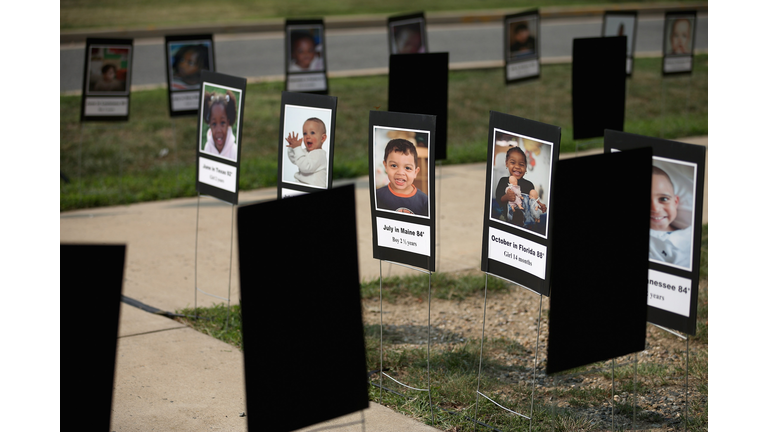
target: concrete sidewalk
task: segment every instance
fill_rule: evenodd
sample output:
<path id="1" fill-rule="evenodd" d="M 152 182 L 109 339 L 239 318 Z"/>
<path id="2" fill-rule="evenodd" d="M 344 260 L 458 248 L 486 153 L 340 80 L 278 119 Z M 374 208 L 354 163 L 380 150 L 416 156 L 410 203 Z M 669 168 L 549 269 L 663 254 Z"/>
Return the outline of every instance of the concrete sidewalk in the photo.
<path id="1" fill-rule="evenodd" d="M 211 198 L 201 198 L 197 231 L 198 197 L 132 205 L 60 213 L 60 242 L 65 243 L 123 243 L 128 244 L 123 295 L 171 313 L 184 307 L 213 305 L 229 297 L 236 303 L 239 296 L 239 284 L 237 247 L 231 250 L 233 211 L 231 206 Z M 182 431 L 209 429 L 246 430 L 246 420 L 238 415 L 245 409 L 242 354 L 231 346 L 159 315 L 154 315 L 123 303 L 121 309 L 111 431 L 177 430 Z M 443 273 L 480 268 L 485 178 L 485 163 L 441 167 L 437 169 L 437 270 Z M 370 206 L 367 177 L 354 180 L 356 193 L 359 267 L 362 280 L 379 278 L 380 262 L 372 258 Z M 364 413 L 366 431 L 436 430 L 373 403 Z M 346 425 L 332 430 L 341 431 L 360 431 L 361 414 L 357 413 L 305 430 L 317 430 L 330 425 Z M 276 187 L 240 193 L 240 205 L 276 199 Z M 381 268 L 384 275 L 414 274 L 415 270 L 385 263 Z M 707 136 L 679 140 L 707 146 Z M 703 222 L 707 224 L 707 186 L 705 181 Z M 234 256 L 230 288 L 228 284 L 230 253 Z M 195 270 L 200 289 L 214 296 L 195 292 Z M 195 269 L 196 240 L 199 266 Z"/>

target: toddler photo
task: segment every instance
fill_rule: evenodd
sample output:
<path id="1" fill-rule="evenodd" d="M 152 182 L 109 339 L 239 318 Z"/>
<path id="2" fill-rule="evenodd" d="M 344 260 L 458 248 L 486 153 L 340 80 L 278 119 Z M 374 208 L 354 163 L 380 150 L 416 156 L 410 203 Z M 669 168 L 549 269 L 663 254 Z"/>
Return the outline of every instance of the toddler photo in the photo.
<path id="1" fill-rule="evenodd" d="M 238 114 L 240 107 L 240 90 L 206 83 L 203 90 L 200 148 L 203 153 L 231 160 L 236 162 L 238 157 L 238 143 L 236 142 L 238 122 Z"/>
<path id="2" fill-rule="evenodd" d="M 389 211 L 425 217 L 429 217 L 428 176 L 429 133 L 424 131 L 412 131 L 374 126 L 374 165 L 376 209 Z"/>
<path id="3" fill-rule="evenodd" d="M 490 178 L 494 186 L 491 191 L 491 206 L 490 217 L 505 224 L 528 230 L 546 238 L 547 232 L 548 198 L 551 176 L 551 144 L 498 129 L 494 129 L 494 151 L 492 156 Z"/>
<path id="4" fill-rule="evenodd" d="M 171 76 L 171 90 L 194 90 L 200 88 L 201 80 L 201 72 L 204 70 L 211 70 L 211 41 L 186 41 L 182 42 L 169 43 L 169 69 Z"/>
<path id="5" fill-rule="evenodd" d="M 290 39 L 289 50 L 289 59 L 288 72 L 323 71 L 325 67 L 323 59 L 323 46 L 321 38 L 321 26 L 312 26 L 307 28 L 299 30 L 292 30 L 289 34 Z"/>

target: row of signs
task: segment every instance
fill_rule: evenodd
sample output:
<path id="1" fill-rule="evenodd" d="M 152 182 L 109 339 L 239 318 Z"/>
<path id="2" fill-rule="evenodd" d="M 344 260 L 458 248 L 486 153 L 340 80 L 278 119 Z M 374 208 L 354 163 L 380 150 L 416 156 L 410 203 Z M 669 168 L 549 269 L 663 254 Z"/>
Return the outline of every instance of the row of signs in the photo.
<path id="1" fill-rule="evenodd" d="M 519 284 L 543 295 L 551 295 L 554 239 L 567 237 L 553 229 L 552 214 L 565 217 L 575 209 L 557 209 L 555 173 L 559 158 L 560 128 L 492 111 L 490 116 L 482 266 L 482 270 Z M 435 160 L 444 159 L 447 115 L 406 114 L 431 111 L 412 109 L 413 97 L 405 98 L 400 108 L 393 90 L 414 82 L 412 74 L 397 85 L 390 84 L 390 112 L 372 111 L 369 118 L 370 191 L 374 257 L 435 271 L 435 210 L 434 173 Z M 646 147 L 654 149 L 648 258 L 648 321 L 691 334 L 695 331 L 705 148 L 611 131 L 605 131 L 605 154 Z M 198 113 L 197 191 L 237 205 L 246 79 L 207 71 L 213 64 L 212 38 L 200 36 L 167 39 L 169 102 L 176 112 L 189 111 Z M 331 188 L 337 99 L 333 96 L 285 91 L 282 96 L 278 164 L 278 199 L 286 198 Z M 127 117 L 131 44 L 89 40 L 82 115 L 89 118 Z M 400 69 L 426 72 L 430 80 L 440 82 L 434 96 L 447 97 L 447 52 L 420 56 L 391 56 L 390 63 L 406 58 L 408 68 L 391 67 L 391 74 Z M 538 31 L 538 13 L 507 17 L 508 62 L 519 64 L 538 58 L 538 42 L 514 44 L 515 31 L 524 20 L 534 41 Z M 288 52 L 299 67 L 305 64 L 298 32 L 318 23 L 300 22 L 286 27 Z M 606 16 L 603 33 L 613 28 L 624 37 L 635 33 L 636 16 L 626 22 Z M 393 41 L 423 25 L 423 17 L 412 16 L 401 26 L 389 22 Z M 681 25 L 679 14 L 667 14 L 670 35 Z M 413 67 L 413 61 L 441 62 L 439 67 Z M 436 79 L 434 71 L 445 69 L 446 76 Z M 692 14 L 689 31 L 696 22 Z M 426 52 L 426 38 L 420 39 Z M 447 100 L 436 105 L 448 107 Z M 574 77 L 577 68 L 574 54 Z M 313 74 L 318 71 L 295 72 Z"/>
<path id="2" fill-rule="evenodd" d="M 88 39 L 86 49 L 81 120 L 124 120 L 128 119 L 133 47 L 132 39 Z M 202 70 L 215 71 L 214 43 L 212 34 L 167 36 L 165 46 L 169 105 L 171 115 L 194 115 L 198 110 L 197 102 Z M 327 71 L 328 63 L 323 20 L 287 20 L 285 27 L 286 91 L 328 94 Z M 505 78 L 507 83 L 538 78 L 540 74 L 540 48 L 541 38 L 539 14 L 537 10 L 504 16 L 504 42 Z M 664 28 L 663 74 L 691 73 L 693 65 L 693 53 L 696 18 L 696 11 L 667 12 Z M 426 21 L 423 13 L 388 18 L 389 49 L 391 54 L 428 53 Z M 629 77 L 632 73 L 637 28 L 637 12 L 607 12 L 603 18 L 602 37 L 626 37 L 626 72 Z"/>
<path id="3" fill-rule="evenodd" d="M 517 283 L 543 295 L 549 296 L 552 283 L 553 253 L 558 235 L 552 224 L 553 215 L 566 218 L 570 212 L 595 211 L 597 227 L 600 217 L 622 219 L 621 212 L 610 212 L 611 197 L 606 197 L 605 212 L 590 209 L 591 196 L 601 196 L 597 178 L 585 179 L 584 208 L 557 208 L 555 174 L 559 158 L 560 128 L 497 112 L 490 113 L 483 239 L 482 270 Z M 648 240 L 648 292 L 649 320 L 655 324 L 694 334 L 698 283 L 705 153 L 704 147 L 608 130 L 605 135 L 605 153 L 609 154 L 645 147 L 653 149 Z M 371 111 L 369 117 L 369 178 L 374 257 L 435 271 L 435 151 L 437 116 L 396 112 Z M 282 96 L 278 161 L 278 198 L 283 199 L 331 188 L 337 97 L 284 91 Z M 241 129 L 245 87 L 245 79 L 206 72 L 200 101 L 197 184 L 199 192 L 237 204 Z M 647 203 L 649 196 L 638 196 L 637 200 Z"/>

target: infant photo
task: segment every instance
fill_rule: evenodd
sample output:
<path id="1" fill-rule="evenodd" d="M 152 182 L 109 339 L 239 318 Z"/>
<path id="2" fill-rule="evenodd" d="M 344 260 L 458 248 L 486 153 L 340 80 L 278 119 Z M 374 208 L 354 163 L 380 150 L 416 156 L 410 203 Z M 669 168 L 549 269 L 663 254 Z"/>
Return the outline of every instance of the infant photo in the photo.
<path id="1" fill-rule="evenodd" d="M 92 94 L 119 95 L 128 94 L 129 90 L 128 86 L 130 70 L 131 46 L 105 46 L 91 45 L 89 53 L 89 67 L 87 93 Z"/>
<path id="2" fill-rule="evenodd" d="M 696 168 L 694 164 L 654 156 L 651 191 L 650 233 L 649 260 L 655 262 L 688 270 L 692 270 L 693 220 L 693 210 L 695 206 L 695 195 L 694 191 Z"/>
<path id="3" fill-rule="evenodd" d="M 202 99 L 200 108 L 202 115 L 200 116 L 201 122 L 199 142 L 199 149 L 204 154 L 222 158 L 237 162 L 238 152 L 237 132 L 239 115 L 241 107 L 241 90 L 208 83 L 204 83 L 203 88 Z"/>
<path id="4" fill-rule="evenodd" d="M 168 68 L 170 75 L 171 91 L 188 90 L 196 90 L 200 88 L 201 82 L 201 72 L 204 70 L 211 70 L 212 48 L 212 40 L 200 40 L 198 41 L 191 41 L 169 42 L 168 45 Z"/>
<path id="5" fill-rule="evenodd" d="M 494 129 L 494 148 L 491 163 L 491 170 L 488 174 L 491 181 L 491 201 L 490 218 L 505 224 L 529 231 L 547 239 L 547 224 L 551 175 L 552 144 L 499 129 Z"/>
<path id="6" fill-rule="evenodd" d="M 323 189 L 327 188 L 329 174 L 328 170 L 330 153 L 332 109 L 326 109 L 285 104 L 283 135 L 281 141 L 283 151 L 282 178 L 283 182 Z"/>
<path id="7" fill-rule="evenodd" d="M 373 166 L 375 194 L 375 206 L 377 210 L 395 212 L 428 218 L 430 214 L 429 201 L 429 155 L 430 135 L 428 131 L 422 131 L 378 126 L 374 126 Z"/>

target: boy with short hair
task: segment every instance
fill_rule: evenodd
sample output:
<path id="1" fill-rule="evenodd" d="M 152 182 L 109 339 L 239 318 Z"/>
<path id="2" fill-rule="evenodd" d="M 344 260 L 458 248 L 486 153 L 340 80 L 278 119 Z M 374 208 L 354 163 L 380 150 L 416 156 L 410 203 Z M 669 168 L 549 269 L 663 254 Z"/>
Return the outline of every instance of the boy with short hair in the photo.
<path id="1" fill-rule="evenodd" d="M 672 225 L 676 218 L 680 199 L 675 193 L 674 186 L 670 177 L 663 169 L 654 166 L 652 176 L 650 226 L 650 236 L 649 259 L 660 261 L 689 268 L 691 264 L 691 226 L 684 229 L 678 229 Z"/>
<path id="2" fill-rule="evenodd" d="M 319 187 L 325 188 L 327 183 L 327 156 L 325 151 L 322 146 L 327 138 L 327 132 L 324 122 L 318 118 L 312 117 L 305 121 L 303 127 L 303 138 L 299 139 L 297 133 L 290 133 L 286 139 L 288 146 L 287 154 L 290 162 L 297 166 L 298 172 L 294 174 L 294 178 L 299 182 Z M 302 141 L 306 147 L 301 147 Z"/>
<path id="3" fill-rule="evenodd" d="M 412 184 L 420 170 L 418 163 L 416 148 L 411 142 L 404 139 L 393 139 L 387 144 L 384 154 L 384 165 L 389 181 L 388 185 L 377 189 L 376 194 L 377 208 L 411 214 L 429 216 L 429 200 L 427 195 Z"/>

